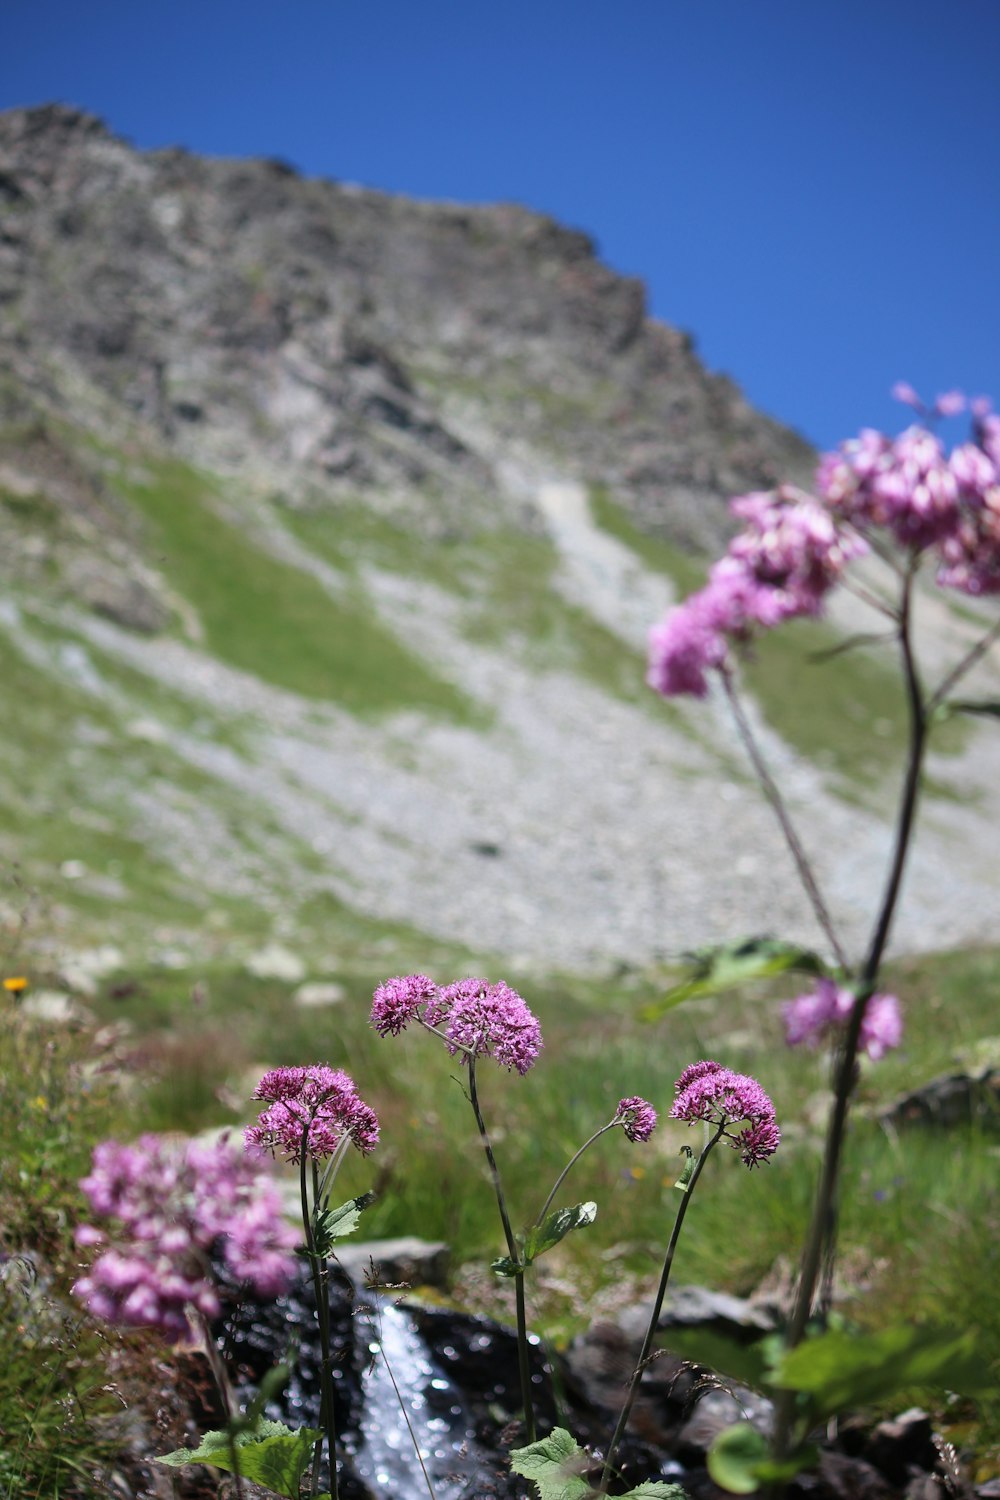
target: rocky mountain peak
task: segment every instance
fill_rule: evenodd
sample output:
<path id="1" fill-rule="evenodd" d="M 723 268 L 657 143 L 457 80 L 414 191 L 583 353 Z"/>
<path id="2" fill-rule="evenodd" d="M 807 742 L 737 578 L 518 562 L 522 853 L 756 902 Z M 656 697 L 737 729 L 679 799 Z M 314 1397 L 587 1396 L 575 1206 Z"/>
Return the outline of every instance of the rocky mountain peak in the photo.
<path id="1" fill-rule="evenodd" d="M 172 452 L 275 484 L 294 494 L 375 492 L 405 506 L 416 489 L 433 489 L 451 523 L 490 525 L 510 498 L 510 458 L 569 470 L 583 482 L 611 486 L 640 523 L 692 546 L 711 545 L 725 527 L 725 496 L 807 471 L 812 455 L 794 435 L 751 410 L 731 383 L 702 369 L 686 335 L 648 318 L 643 285 L 602 265 L 588 236 L 515 205 L 430 204 L 301 175 L 275 160 L 209 160 L 176 148 L 138 153 L 85 112 L 54 104 L 0 115 L 1 214 L 0 301 L 5 313 L 0 359 L 47 407 L 78 415 L 86 386 L 92 422 L 97 394 L 109 429 L 139 426 Z"/>

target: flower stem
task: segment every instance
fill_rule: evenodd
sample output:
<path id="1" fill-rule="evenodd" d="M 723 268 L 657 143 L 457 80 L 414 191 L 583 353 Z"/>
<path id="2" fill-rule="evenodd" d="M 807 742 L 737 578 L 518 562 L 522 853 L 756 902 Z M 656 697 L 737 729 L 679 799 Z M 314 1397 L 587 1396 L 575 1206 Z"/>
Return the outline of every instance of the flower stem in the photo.
<path id="1" fill-rule="evenodd" d="M 469 1094 L 488 1164 L 510 1259 L 518 1268 L 515 1278 L 518 1356 L 519 1373 L 527 1444 L 533 1443 L 536 1437 L 529 1365 L 524 1288 L 524 1265 L 511 1225 L 499 1171 L 479 1103 L 476 1082 L 476 1055 L 468 1054 L 469 1076 Z"/>
<path id="2" fill-rule="evenodd" d="M 893 851 L 880 909 L 855 990 L 855 999 L 835 1068 L 834 1091 L 818 1188 L 802 1261 L 796 1296 L 786 1337 L 789 1348 L 795 1348 L 804 1338 L 824 1256 L 830 1264 L 833 1259 L 839 1172 L 849 1104 L 854 1085 L 861 1029 L 869 999 L 874 991 L 897 905 L 915 820 L 928 730 L 928 715 L 913 650 L 911 630 L 912 587 L 915 569 L 911 568 L 904 578 L 899 628 L 899 639 L 909 717 L 908 758 L 898 813 Z M 779 1459 L 787 1453 L 794 1411 L 794 1392 L 782 1392 L 777 1403 L 774 1447 Z"/>
<path id="3" fill-rule="evenodd" d="M 792 821 L 788 807 L 764 759 L 738 695 L 732 672 L 727 670 L 720 674 L 739 734 L 767 799 L 777 819 L 817 921 L 842 969 L 849 972 L 849 965 L 807 854 Z"/>
<path id="4" fill-rule="evenodd" d="M 338 1500 L 338 1488 L 335 1420 L 333 1394 L 328 1289 L 324 1268 L 321 1269 L 312 1223 L 307 1177 L 309 1121 L 303 1128 L 300 1155 L 300 1199 L 307 1254 L 312 1278 L 321 1352 L 321 1400 L 320 1425 L 326 1428 L 331 1500 Z M 322 1453 L 322 1438 L 317 1443 L 312 1466 L 312 1494 L 319 1492 L 319 1469 Z M 318 1174 L 313 1163 L 314 1202 L 319 1188 Z"/>
<path id="5" fill-rule="evenodd" d="M 598 1129 L 574 1154 L 559 1175 L 534 1222 L 535 1226 L 540 1226 L 544 1219 L 559 1189 L 573 1167 L 583 1154 L 605 1133 L 614 1128 L 617 1120 L 609 1122 Z"/>
<path id="6" fill-rule="evenodd" d="M 224 1364 L 207 1319 L 200 1312 L 196 1317 L 200 1325 L 204 1347 L 212 1374 L 226 1417 L 226 1428 L 230 1461 L 234 1478 L 236 1500 L 243 1500 L 244 1494 L 234 1424 L 241 1414 Z"/>
<path id="7" fill-rule="evenodd" d="M 615 1455 L 627 1425 L 650 1353 L 656 1332 L 681 1230 L 693 1192 L 709 1154 L 724 1134 L 727 1121 L 723 1121 L 703 1149 L 682 1195 L 665 1255 L 658 1288 L 642 1345 L 633 1374 L 630 1378 L 625 1401 L 606 1454 L 598 1489 L 599 1494 L 607 1494 Z"/>

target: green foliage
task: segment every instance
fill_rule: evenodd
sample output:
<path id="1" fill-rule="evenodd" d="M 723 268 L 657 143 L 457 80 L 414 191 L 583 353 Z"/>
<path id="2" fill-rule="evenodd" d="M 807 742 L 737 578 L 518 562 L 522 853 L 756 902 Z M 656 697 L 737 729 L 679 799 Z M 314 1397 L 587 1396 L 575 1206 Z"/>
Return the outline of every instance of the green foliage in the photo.
<path id="1" fill-rule="evenodd" d="M 709 1449 L 706 1462 L 710 1476 L 720 1488 L 734 1494 L 751 1494 L 773 1481 L 787 1481 L 816 1461 L 818 1451 L 810 1445 L 803 1445 L 782 1461 L 771 1458 L 766 1439 L 750 1423 L 740 1422 L 720 1432 Z"/>
<path id="2" fill-rule="evenodd" d="M 317 1257 L 324 1260 L 332 1253 L 335 1242 L 353 1232 L 358 1225 L 362 1211 L 375 1200 L 375 1193 L 369 1192 L 353 1198 L 336 1209 L 318 1210 L 314 1216 L 312 1229 Z"/>
<path id="3" fill-rule="evenodd" d="M 770 1379 L 777 1388 L 795 1391 L 806 1397 L 809 1414 L 814 1423 L 847 1410 L 853 1410 L 891 1399 L 902 1391 L 919 1388 L 973 1395 L 993 1386 L 993 1378 L 974 1332 L 914 1324 L 897 1324 L 872 1334 L 860 1334 L 853 1330 L 833 1329 L 808 1339 L 778 1359 Z"/>
<path id="4" fill-rule="evenodd" d="M 196 609 L 210 649 L 224 662 L 306 697 L 337 702 L 354 714 L 380 714 L 410 706 L 467 722 L 475 718 L 474 709 L 457 688 L 437 676 L 379 621 L 367 599 L 357 590 L 335 599 L 314 576 L 269 554 L 248 537 L 238 518 L 228 519 L 218 508 L 219 496 L 210 480 L 178 462 L 148 462 L 149 480 L 118 484 L 148 517 L 155 554 L 176 589 Z"/>
<path id="5" fill-rule="evenodd" d="M 813 975 L 825 973 L 824 966 L 816 954 L 797 945 L 763 937 L 757 937 L 705 948 L 691 955 L 691 971 L 688 977 L 673 987 L 661 998 L 641 1011 L 644 1020 L 655 1020 L 686 1001 L 705 998 L 740 988 L 754 981 L 772 978 L 792 970 Z"/>
<path id="6" fill-rule="evenodd" d="M 595 1492 L 586 1477 L 587 1471 L 595 1467 L 594 1462 L 567 1430 L 557 1427 L 545 1439 L 512 1452 L 511 1467 L 514 1472 L 534 1482 L 540 1500 L 585 1500 Z M 684 1500 L 685 1492 L 678 1486 L 658 1481 L 644 1483 L 628 1492 L 621 1500 Z"/>
<path id="7" fill-rule="evenodd" d="M 181 1449 L 157 1457 L 156 1462 L 173 1467 L 182 1467 L 195 1463 L 207 1464 L 228 1472 L 238 1471 L 241 1476 L 266 1487 L 289 1500 L 298 1500 L 301 1478 L 312 1456 L 316 1443 L 323 1435 L 321 1430 L 303 1427 L 293 1431 L 279 1422 L 260 1418 L 247 1430 L 231 1434 L 226 1430 L 206 1432 L 197 1449 Z"/>
<path id="8" fill-rule="evenodd" d="M 523 1237 L 523 1258 L 519 1263 L 506 1256 L 491 1263 L 491 1269 L 497 1274 L 508 1277 L 518 1275 L 542 1255 L 559 1243 L 573 1230 L 592 1224 L 598 1215 L 596 1202 L 584 1202 L 571 1207 L 558 1209 L 547 1215 L 542 1223 L 531 1226 Z"/>

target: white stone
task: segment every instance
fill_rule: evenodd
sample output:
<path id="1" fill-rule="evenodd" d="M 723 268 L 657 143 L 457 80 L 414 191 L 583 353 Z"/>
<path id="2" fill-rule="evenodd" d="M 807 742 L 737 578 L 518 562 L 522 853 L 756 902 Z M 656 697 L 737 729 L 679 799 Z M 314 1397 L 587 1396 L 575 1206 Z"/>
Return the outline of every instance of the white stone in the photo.
<path id="1" fill-rule="evenodd" d="M 246 960 L 245 969 L 254 977 L 280 980 L 290 983 L 297 983 L 304 979 L 306 968 L 302 960 L 288 949 L 277 943 L 272 943 L 257 951 Z"/>
<path id="2" fill-rule="evenodd" d="M 293 997 L 295 1005 L 304 1008 L 318 1008 L 337 1004 L 345 998 L 344 986 L 334 981 L 317 981 L 303 984 L 296 991 Z"/>
<path id="3" fill-rule="evenodd" d="M 19 1008 L 21 1014 L 34 1020 L 50 1023 L 63 1023 L 84 1019 L 87 1013 L 66 993 L 53 990 L 39 990 L 26 996 Z"/>

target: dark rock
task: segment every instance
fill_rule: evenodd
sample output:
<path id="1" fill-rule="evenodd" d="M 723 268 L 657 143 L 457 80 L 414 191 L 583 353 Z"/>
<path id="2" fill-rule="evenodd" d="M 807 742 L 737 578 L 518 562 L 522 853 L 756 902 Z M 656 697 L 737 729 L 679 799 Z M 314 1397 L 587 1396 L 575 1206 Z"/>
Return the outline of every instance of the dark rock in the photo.
<path id="1" fill-rule="evenodd" d="M 428 1286 L 444 1289 L 448 1286 L 450 1267 L 450 1249 L 444 1242 L 423 1240 L 415 1235 L 388 1239 L 350 1242 L 338 1247 L 337 1259 L 342 1270 L 358 1290 L 370 1285 L 392 1288 L 404 1288 Z"/>
<path id="2" fill-rule="evenodd" d="M 883 1123 L 897 1128 L 915 1125 L 932 1125 L 946 1127 L 974 1124 L 996 1128 L 1000 1127 L 1000 1069 L 988 1068 L 979 1074 L 959 1073 L 938 1076 L 900 1099 L 882 1116 Z"/>

